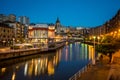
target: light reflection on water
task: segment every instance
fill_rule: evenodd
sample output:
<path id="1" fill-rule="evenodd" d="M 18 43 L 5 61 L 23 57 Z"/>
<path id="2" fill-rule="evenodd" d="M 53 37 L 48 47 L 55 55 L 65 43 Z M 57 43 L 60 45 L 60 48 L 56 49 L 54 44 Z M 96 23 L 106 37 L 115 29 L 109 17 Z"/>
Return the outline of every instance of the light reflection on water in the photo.
<path id="1" fill-rule="evenodd" d="M 93 47 L 85 44 L 81 44 L 80 42 L 76 42 L 76 43 L 68 45 L 65 46 L 65 47 L 58 50 L 56 52 L 44 53 L 36 55 L 34 55 L 18 59 L 6 61 L 4 62 L 0 62 L 0 68 L 1 66 L 0 72 L 0 79 L 7 80 L 66 80 L 83 67 L 92 59 L 93 51 Z M 5 63 L 7 65 L 2 66 L 1 65 Z M 14 61 L 14 65 L 13 63 Z"/>

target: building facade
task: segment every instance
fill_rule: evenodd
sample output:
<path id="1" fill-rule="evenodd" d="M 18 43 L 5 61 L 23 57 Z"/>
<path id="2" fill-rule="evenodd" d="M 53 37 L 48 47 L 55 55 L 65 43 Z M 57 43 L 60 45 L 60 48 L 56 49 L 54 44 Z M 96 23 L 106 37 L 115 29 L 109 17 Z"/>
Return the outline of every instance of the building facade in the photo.
<path id="1" fill-rule="evenodd" d="M 20 23 L 29 25 L 30 21 L 28 17 L 24 16 L 20 16 L 18 19 L 18 20 Z"/>
<path id="2" fill-rule="evenodd" d="M 55 34 L 57 35 L 61 33 L 61 26 L 59 18 L 57 18 L 55 25 Z"/>
<path id="3" fill-rule="evenodd" d="M 48 26 L 48 38 L 52 38 L 50 39 L 55 38 L 55 25 L 53 24 L 49 25 Z"/>
<path id="4" fill-rule="evenodd" d="M 7 24 L 13 28 L 14 30 L 14 42 L 17 43 L 21 43 L 25 42 L 25 35 L 24 31 L 25 29 L 25 25 L 18 22 L 6 22 L 6 24 Z"/>
<path id="5" fill-rule="evenodd" d="M 8 19 L 8 21 L 15 22 L 16 20 L 16 15 L 12 14 L 9 14 Z"/>
<path id="6" fill-rule="evenodd" d="M 97 37 L 95 38 L 100 37 L 101 39 L 108 35 L 113 36 L 115 38 L 120 38 L 120 10 L 118 10 L 117 14 L 111 19 L 105 23 L 103 25 L 92 28 L 89 29 L 90 33 L 89 32 L 89 37 L 93 38 L 93 36 L 95 36 Z"/>
<path id="7" fill-rule="evenodd" d="M 28 31 L 28 37 L 30 41 L 30 42 L 35 43 L 42 43 L 47 44 L 48 40 L 48 25 L 46 24 L 37 24 L 33 25 L 30 25 Z"/>
<path id="8" fill-rule="evenodd" d="M 14 33 L 14 29 L 6 24 L 2 23 L 0 23 L 0 47 L 7 46 L 9 46 L 13 44 Z"/>
<path id="9" fill-rule="evenodd" d="M 16 20 L 16 15 L 12 14 L 10 14 L 7 16 L 3 14 L 0 14 L 0 22 L 11 21 L 11 22 L 15 22 Z"/>
<path id="10" fill-rule="evenodd" d="M 2 14 L 0 14 L 0 22 L 3 22 L 8 20 L 8 17 L 6 15 Z"/>

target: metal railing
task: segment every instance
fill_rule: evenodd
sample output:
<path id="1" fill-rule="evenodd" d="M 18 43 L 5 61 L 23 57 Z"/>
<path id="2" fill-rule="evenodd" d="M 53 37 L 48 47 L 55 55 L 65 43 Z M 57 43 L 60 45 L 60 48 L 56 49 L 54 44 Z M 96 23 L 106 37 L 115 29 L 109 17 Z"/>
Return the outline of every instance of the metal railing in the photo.
<path id="1" fill-rule="evenodd" d="M 81 69 L 71 77 L 70 76 L 69 80 L 78 80 L 76 79 L 80 78 L 81 75 L 88 70 L 88 67 L 89 69 L 92 65 L 91 60 L 86 66 Z"/>

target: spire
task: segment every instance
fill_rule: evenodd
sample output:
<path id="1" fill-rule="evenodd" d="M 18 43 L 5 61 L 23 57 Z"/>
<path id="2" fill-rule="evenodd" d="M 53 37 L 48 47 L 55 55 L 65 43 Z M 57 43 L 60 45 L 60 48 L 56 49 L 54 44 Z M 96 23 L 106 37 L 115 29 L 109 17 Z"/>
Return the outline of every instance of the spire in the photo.
<path id="1" fill-rule="evenodd" d="M 59 17 L 57 17 L 56 23 L 60 23 Z"/>
<path id="2" fill-rule="evenodd" d="M 120 14 L 120 8 L 118 11 L 118 14 Z"/>

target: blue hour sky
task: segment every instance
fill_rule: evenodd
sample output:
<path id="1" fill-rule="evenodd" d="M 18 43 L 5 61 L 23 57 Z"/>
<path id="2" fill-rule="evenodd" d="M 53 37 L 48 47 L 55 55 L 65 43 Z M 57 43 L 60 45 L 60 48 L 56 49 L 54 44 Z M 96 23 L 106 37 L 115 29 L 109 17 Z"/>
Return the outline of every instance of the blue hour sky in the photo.
<path id="1" fill-rule="evenodd" d="M 6 14 L 6 15 L 10 14 L 14 14 L 18 17 L 19 16 L 26 16 L 30 18 L 30 22 L 37 23 L 55 23 L 57 17 L 59 17 L 60 20 L 62 25 L 67 26 L 76 26 L 93 27 L 98 26 L 103 24 L 114 16 L 120 8 L 120 0 L 0 0 L 0 13 Z"/>

